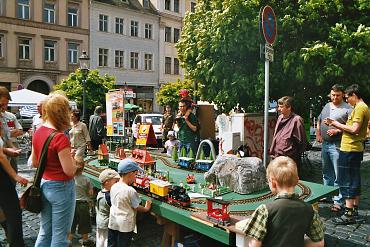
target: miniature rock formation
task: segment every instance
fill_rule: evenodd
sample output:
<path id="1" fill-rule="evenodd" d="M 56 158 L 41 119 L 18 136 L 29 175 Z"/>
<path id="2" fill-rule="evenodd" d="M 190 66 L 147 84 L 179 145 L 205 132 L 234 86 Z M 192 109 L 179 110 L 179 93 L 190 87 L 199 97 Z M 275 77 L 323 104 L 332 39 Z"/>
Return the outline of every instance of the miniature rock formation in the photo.
<path id="1" fill-rule="evenodd" d="M 247 194 L 267 188 L 266 170 L 260 158 L 254 157 L 239 158 L 234 155 L 224 154 L 226 155 L 219 155 L 210 170 L 204 174 L 205 180 L 210 183 L 216 184 L 229 188 L 230 190 L 240 194 Z"/>

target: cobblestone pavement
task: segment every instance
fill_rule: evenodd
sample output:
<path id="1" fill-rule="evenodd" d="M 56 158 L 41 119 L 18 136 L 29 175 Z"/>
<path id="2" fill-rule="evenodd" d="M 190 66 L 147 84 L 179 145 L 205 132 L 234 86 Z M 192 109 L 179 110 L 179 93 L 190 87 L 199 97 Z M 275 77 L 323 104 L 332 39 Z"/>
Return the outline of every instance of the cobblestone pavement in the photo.
<path id="1" fill-rule="evenodd" d="M 359 207 L 359 214 L 365 219 L 365 223 L 346 226 L 335 226 L 330 220 L 337 215 L 329 211 L 330 204 L 319 203 L 319 212 L 325 224 L 326 229 L 325 234 L 325 238 L 326 246 L 332 247 L 336 246 L 340 247 L 365 246 L 370 246 L 370 223 L 369 225 L 370 207 L 370 149 L 368 148 L 364 155 L 364 160 L 361 168 L 362 176 L 362 200 Z M 154 247 L 159 246 L 163 232 L 163 226 L 157 225 L 154 218 L 148 214 L 138 216 L 138 234 L 135 239 L 134 243 L 134 247 Z M 39 230 L 39 217 L 24 210 L 23 215 L 23 228 L 26 245 L 28 247 L 34 246 L 35 241 Z M 318 183 L 322 183 L 320 150 L 316 149 L 308 152 L 307 156 L 310 163 L 307 167 L 306 180 Z M 186 245 L 189 246 L 210 246 L 215 247 L 224 245 L 205 236 L 199 234 L 188 229 L 182 229 L 185 231 L 184 236 L 193 236 L 189 239 L 197 239 L 198 245 Z M 19 169 L 21 174 L 29 178 L 33 177 L 34 172 L 26 166 L 26 159 L 24 156 L 19 159 Z M 73 246 L 80 246 L 79 241 L 79 236 L 75 235 Z M 4 232 L 0 229 L 0 241 L 4 246 Z M 90 236 L 91 239 L 95 239 L 95 226 L 93 226 L 93 230 Z M 21 191 L 21 187 L 17 186 L 18 191 Z"/>

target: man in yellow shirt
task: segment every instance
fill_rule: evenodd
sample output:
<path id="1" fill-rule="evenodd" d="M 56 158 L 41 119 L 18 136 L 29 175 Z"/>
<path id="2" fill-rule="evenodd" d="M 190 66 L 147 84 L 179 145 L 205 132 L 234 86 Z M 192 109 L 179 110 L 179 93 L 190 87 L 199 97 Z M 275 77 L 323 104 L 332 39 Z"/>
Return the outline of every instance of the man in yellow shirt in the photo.
<path id="1" fill-rule="evenodd" d="M 345 125 L 329 118 L 325 118 L 324 123 L 342 130 L 343 132 L 338 163 L 338 184 L 340 192 L 345 200 L 345 213 L 340 217 L 333 219 L 334 223 L 344 225 L 357 223 L 356 218 L 358 215 L 358 210 L 361 188 L 360 165 L 363 158 L 364 144 L 370 114 L 368 106 L 364 103 L 360 89 L 357 84 L 353 84 L 346 89 L 345 91 L 347 102 L 354 108 Z"/>

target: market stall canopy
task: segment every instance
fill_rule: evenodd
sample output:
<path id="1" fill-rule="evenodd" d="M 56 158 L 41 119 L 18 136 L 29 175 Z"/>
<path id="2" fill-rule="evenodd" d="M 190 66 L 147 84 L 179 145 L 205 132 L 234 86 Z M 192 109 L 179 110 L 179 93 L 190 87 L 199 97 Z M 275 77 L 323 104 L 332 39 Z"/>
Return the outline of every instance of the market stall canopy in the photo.
<path id="1" fill-rule="evenodd" d="M 41 93 L 26 89 L 23 89 L 19 90 L 10 92 L 11 100 L 8 105 L 10 107 L 22 107 L 29 106 L 27 107 L 34 106 L 36 109 L 36 105 L 47 97 L 47 95 Z M 77 109 L 77 105 L 75 101 L 70 101 L 70 105 L 72 109 Z"/>
<path id="2" fill-rule="evenodd" d="M 41 101 L 47 97 L 47 95 L 41 93 L 26 89 L 23 89 L 19 90 L 10 92 L 10 95 L 12 100 L 10 101 L 9 102 L 9 106 L 12 107 L 16 107 L 27 106 L 36 105 Z"/>
<path id="3" fill-rule="evenodd" d="M 139 109 L 140 107 L 136 105 L 128 103 L 126 103 L 124 107 L 124 110 L 127 111 L 134 110 L 135 109 Z"/>

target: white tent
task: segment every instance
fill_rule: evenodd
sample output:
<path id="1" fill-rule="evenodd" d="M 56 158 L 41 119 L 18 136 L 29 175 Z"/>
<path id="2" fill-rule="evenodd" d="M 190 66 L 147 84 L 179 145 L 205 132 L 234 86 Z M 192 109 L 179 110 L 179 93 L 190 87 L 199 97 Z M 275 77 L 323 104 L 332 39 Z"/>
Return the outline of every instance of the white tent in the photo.
<path id="1" fill-rule="evenodd" d="M 17 107 L 32 106 L 36 106 L 36 105 L 47 97 L 47 95 L 41 93 L 26 89 L 23 89 L 19 90 L 10 92 L 11 100 L 8 105 L 10 107 Z M 77 105 L 75 101 L 70 101 L 70 105 L 73 109 L 77 109 Z"/>
<path id="2" fill-rule="evenodd" d="M 10 101 L 9 102 L 9 106 L 12 107 L 16 107 L 37 105 L 38 103 L 47 97 L 47 95 L 41 93 L 26 89 L 23 89 L 19 90 L 10 92 L 10 95 L 12 100 Z"/>

